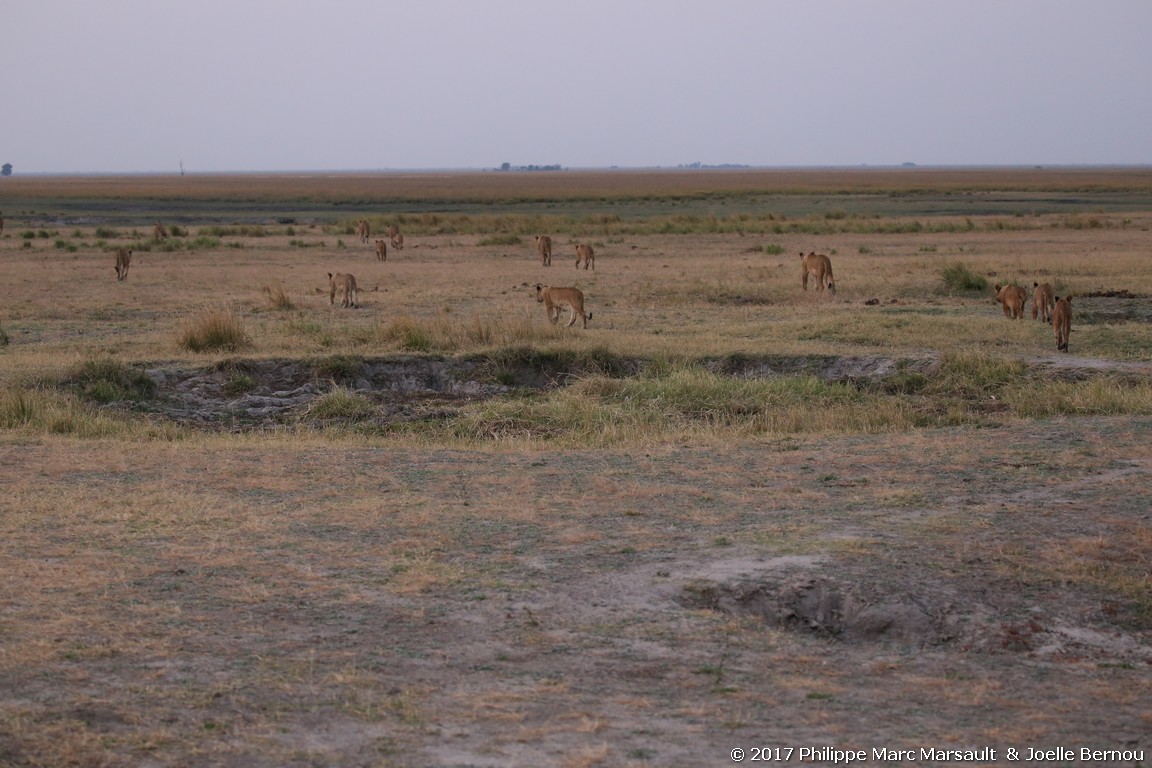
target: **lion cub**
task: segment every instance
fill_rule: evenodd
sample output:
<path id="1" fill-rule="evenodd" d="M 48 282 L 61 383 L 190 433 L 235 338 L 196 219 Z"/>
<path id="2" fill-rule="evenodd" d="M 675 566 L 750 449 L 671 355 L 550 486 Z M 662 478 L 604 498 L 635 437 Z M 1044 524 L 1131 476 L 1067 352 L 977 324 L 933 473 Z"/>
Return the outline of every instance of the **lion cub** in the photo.
<path id="1" fill-rule="evenodd" d="M 342 293 L 342 300 L 341 307 L 346 308 L 358 308 L 356 279 L 352 274 L 338 273 L 328 273 L 330 284 L 330 304 L 334 304 L 334 300 L 335 296 L 338 291 Z"/>
<path id="2" fill-rule="evenodd" d="M 1032 306 L 1031 315 L 1034 320 L 1039 319 L 1046 323 L 1051 322 L 1052 313 L 1054 306 L 1053 289 L 1050 283 L 1042 283 L 1034 282 L 1034 290 L 1032 300 Z"/>
<path id="3" fill-rule="evenodd" d="M 1024 307 L 1027 296 L 1026 290 L 1022 286 L 996 284 L 994 287 L 996 299 L 1001 303 L 1004 315 L 1010 319 L 1023 319 L 1024 313 Z"/>
<path id="4" fill-rule="evenodd" d="M 116 258 L 115 269 L 118 281 L 125 280 L 129 269 L 132 257 L 133 250 L 121 248 L 116 250 Z"/>
<path id="5" fill-rule="evenodd" d="M 1052 312 L 1052 323 L 1058 351 L 1068 352 L 1071 327 L 1072 311 L 1071 305 L 1072 295 L 1061 298 L 1057 296 L 1054 303 L 1054 308 Z"/>
<path id="6" fill-rule="evenodd" d="M 578 315 L 583 320 L 583 328 L 587 328 L 592 316 L 592 312 L 584 313 L 584 295 L 579 289 L 568 287 L 555 287 L 536 284 L 537 301 L 544 303 L 550 322 L 555 325 L 558 321 L 562 307 L 566 306 L 572 311 L 567 327 L 572 327 Z"/>
<path id="7" fill-rule="evenodd" d="M 828 256 L 811 252 L 805 256 L 801 251 L 802 269 L 802 283 L 804 290 L 808 289 L 809 274 L 815 278 L 815 287 L 817 291 L 824 291 L 826 286 L 830 293 L 834 295 L 836 291 L 831 263 Z"/>

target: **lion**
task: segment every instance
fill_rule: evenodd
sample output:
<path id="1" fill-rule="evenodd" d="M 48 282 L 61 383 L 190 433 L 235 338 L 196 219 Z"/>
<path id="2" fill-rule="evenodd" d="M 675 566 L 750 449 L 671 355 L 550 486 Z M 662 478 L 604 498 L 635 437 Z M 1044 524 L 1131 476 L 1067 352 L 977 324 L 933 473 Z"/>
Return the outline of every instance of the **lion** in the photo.
<path id="1" fill-rule="evenodd" d="M 160 222 L 156 222 L 154 229 L 154 240 L 168 239 L 169 234 L 165 226 Z"/>
<path id="2" fill-rule="evenodd" d="M 1022 319 L 1024 315 L 1024 307 L 1027 297 L 1026 289 L 1020 286 L 995 284 L 994 288 L 996 299 L 1000 302 L 1005 316 L 1010 319 Z"/>
<path id="3" fill-rule="evenodd" d="M 404 238 L 397 225 L 393 224 L 387 225 L 386 234 L 388 235 L 391 242 L 391 246 L 396 250 L 402 250 L 403 248 Z"/>
<path id="4" fill-rule="evenodd" d="M 118 281 L 122 281 L 126 279 L 129 267 L 131 262 L 133 250 L 121 248 L 116 250 L 116 256 L 115 269 Z"/>
<path id="5" fill-rule="evenodd" d="M 375 239 L 375 250 L 378 260 L 383 262 L 387 260 L 387 244 L 385 240 L 381 239 Z"/>
<path id="6" fill-rule="evenodd" d="M 571 287 L 555 287 L 536 284 L 536 291 L 537 301 L 544 303 L 551 324 L 557 324 L 562 307 L 566 306 L 570 309 L 571 315 L 566 327 L 572 327 L 578 315 L 583 320 L 583 328 L 587 328 L 592 316 L 592 312 L 584 313 L 584 295 L 579 289 Z"/>
<path id="7" fill-rule="evenodd" d="M 1039 319 L 1046 323 L 1051 322 L 1051 318 L 1054 305 L 1053 290 L 1050 283 L 1042 283 L 1034 282 L 1034 290 L 1032 300 L 1032 306 L 1031 315 L 1034 320 Z"/>
<path id="8" fill-rule="evenodd" d="M 342 293 L 342 298 L 341 307 L 346 308 L 358 308 L 356 279 L 352 274 L 338 273 L 328 273 L 330 284 L 330 305 L 334 303 L 335 296 L 338 291 Z"/>
<path id="9" fill-rule="evenodd" d="M 371 237 L 371 230 L 369 222 L 365 219 L 360 219 L 356 225 L 356 232 L 362 243 L 368 243 Z"/>
<path id="10" fill-rule="evenodd" d="M 552 253 L 552 239 L 546 235 L 536 235 L 535 240 L 541 265 L 546 266 L 550 266 Z"/>
<path id="11" fill-rule="evenodd" d="M 832 295 L 836 294 L 836 290 L 831 262 L 828 256 L 811 252 L 805 256 L 801 251 L 802 273 L 802 284 L 805 292 L 808 288 L 809 274 L 815 278 L 815 290 L 824 291 L 826 287 Z"/>
<path id="12" fill-rule="evenodd" d="M 583 244 L 575 245 L 576 253 L 576 260 L 575 265 L 578 270 L 583 261 L 585 271 L 590 267 L 595 271 L 594 260 L 594 251 L 591 245 Z"/>
<path id="13" fill-rule="evenodd" d="M 1059 351 L 1069 352 L 1069 340 L 1071 328 L 1072 310 L 1071 306 L 1072 296 L 1062 298 L 1058 296 L 1054 298 L 1054 306 L 1052 312 L 1052 324 L 1058 352 Z"/>

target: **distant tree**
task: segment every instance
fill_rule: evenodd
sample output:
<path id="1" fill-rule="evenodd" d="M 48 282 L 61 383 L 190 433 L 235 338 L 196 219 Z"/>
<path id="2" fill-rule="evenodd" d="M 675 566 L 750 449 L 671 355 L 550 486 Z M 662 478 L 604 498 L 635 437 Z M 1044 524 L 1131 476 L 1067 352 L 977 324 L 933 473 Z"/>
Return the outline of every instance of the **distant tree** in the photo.
<path id="1" fill-rule="evenodd" d="M 511 166 L 509 162 L 505 162 L 500 165 L 500 170 L 505 171 L 509 171 L 511 167 Z"/>
<path id="2" fill-rule="evenodd" d="M 9 163 L 4 163 L 0 168 L 0 175 L 7 176 L 12 176 L 12 165 Z"/>

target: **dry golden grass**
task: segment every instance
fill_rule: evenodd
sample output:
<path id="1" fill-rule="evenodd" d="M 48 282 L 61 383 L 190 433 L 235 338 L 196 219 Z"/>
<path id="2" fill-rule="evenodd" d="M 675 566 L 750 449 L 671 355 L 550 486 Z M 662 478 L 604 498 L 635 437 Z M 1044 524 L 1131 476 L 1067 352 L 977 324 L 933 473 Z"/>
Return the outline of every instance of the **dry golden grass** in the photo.
<path id="1" fill-rule="evenodd" d="M 342 231 L 347 207 L 326 223 L 215 229 L 189 224 L 191 249 L 138 251 L 129 280 L 118 284 L 94 226 L 24 240 L 19 214 L 0 197 L 9 225 L 1 241 L 0 322 L 11 340 L 0 352 L 0 452 L 7 480 L 0 502 L 3 631 L 0 664 L 0 764 L 25 765 L 577 765 L 720 764 L 735 745 L 1118 745 L 1147 730 L 1149 487 L 1148 391 L 1149 325 L 1138 300 L 1113 319 L 1104 306 L 1078 303 L 1071 357 L 1105 371 L 1080 382 L 1039 375 L 1029 361 L 1056 357 L 1050 328 L 1005 320 L 989 295 L 948 295 L 938 277 L 941 264 L 960 261 L 991 280 L 1050 280 L 1060 293 L 1123 289 L 1144 295 L 1151 280 L 1145 211 L 1096 228 L 1070 228 L 1064 215 L 1029 216 L 1026 227 L 917 232 L 600 234 L 594 275 L 559 258 L 543 269 L 529 245 L 479 245 L 488 233 L 416 234 L 384 264 Z M 129 388 L 142 367 L 214 366 L 236 355 L 181 349 L 179 329 L 212 310 L 240 319 L 251 342 L 244 358 L 323 359 L 333 372 L 357 356 L 541 352 L 610 362 L 618 356 L 652 361 L 641 375 L 587 374 L 549 395 L 470 404 L 461 416 L 411 434 L 323 428 L 372 413 L 376 395 L 334 385 L 298 423 L 276 431 L 206 432 L 95 405 L 84 387 Z M 885 640 L 854 642 L 767 627 L 762 617 L 691 608 L 677 601 L 689 584 L 777 583 L 823 576 L 876 600 L 909 600 L 958 621 L 955 639 L 909 646 Z M 441 180 L 348 179 L 24 180 L 0 194 L 122 196 L 251 195 L 272 200 L 311 194 L 372 200 L 436 195 Z M 909 177 L 815 175 L 497 176 L 466 194 L 507 198 L 514 176 L 538 195 L 687 194 L 699 184 L 787 185 L 808 195 L 853 181 L 877 190 Z M 769 354 L 940 358 L 935 376 L 892 381 L 917 397 L 797 376 L 759 381 L 720 376 L 683 360 Z M 530 288 L 538 281 L 581 286 L 595 315 L 588 331 L 550 327 Z M 840 290 L 835 300 L 800 291 L 799 251 L 831 253 Z M 1064 189 L 1146 191 L 1147 173 L 1066 173 Z M 357 274 L 363 310 L 330 308 L 326 272 Z M 916 175 L 953 191 L 999 188 L 1004 176 Z M 959 423 L 980 402 L 983 428 L 919 429 L 920 418 Z M 1011 177 L 1018 189 L 1043 190 L 1059 174 L 1031 170 Z M 150 226 L 118 226 L 117 243 L 150 239 Z M 557 255 L 576 238 L 555 234 Z"/>

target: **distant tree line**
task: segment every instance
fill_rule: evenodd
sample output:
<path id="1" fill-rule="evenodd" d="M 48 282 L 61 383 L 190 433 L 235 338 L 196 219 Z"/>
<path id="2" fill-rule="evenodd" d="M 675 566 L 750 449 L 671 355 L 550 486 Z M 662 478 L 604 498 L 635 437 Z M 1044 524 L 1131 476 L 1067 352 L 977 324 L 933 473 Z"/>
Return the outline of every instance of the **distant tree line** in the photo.
<path id="1" fill-rule="evenodd" d="M 509 171 L 513 170 L 522 171 L 555 171 L 562 170 L 561 164 L 547 165 L 536 165 L 514 166 L 507 162 L 503 162 L 498 170 L 505 171 Z"/>

